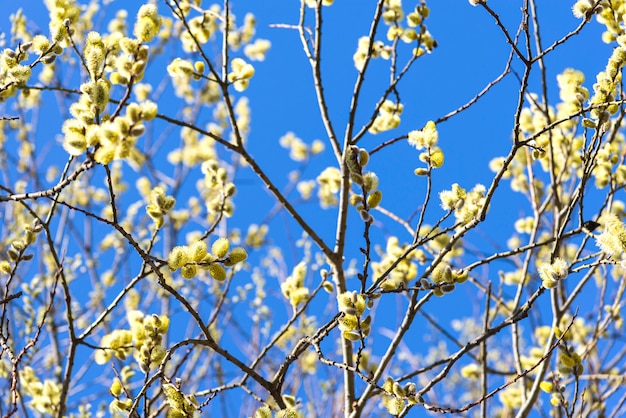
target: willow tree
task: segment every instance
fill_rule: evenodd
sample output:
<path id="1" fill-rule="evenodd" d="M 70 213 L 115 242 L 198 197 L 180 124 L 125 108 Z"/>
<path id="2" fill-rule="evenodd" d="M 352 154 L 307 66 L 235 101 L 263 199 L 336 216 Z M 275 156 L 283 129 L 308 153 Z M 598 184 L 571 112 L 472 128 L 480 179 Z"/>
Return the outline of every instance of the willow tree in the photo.
<path id="1" fill-rule="evenodd" d="M 220 4 L 181 0 L 147 3 L 93 1 L 45 0 L 47 12 L 31 3 L 12 13 L 0 61 L 1 136 L 0 227 L 0 410 L 3 416 L 309 416 L 421 416 L 426 412 L 506 417 L 549 413 L 559 416 L 619 416 L 624 413 L 624 344 L 620 312 L 625 290 L 626 208 L 620 199 L 626 179 L 622 69 L 626 59 L 626 8 L 621 0 L 580 0 L 572 5 L 549 5 L 573 26 L 566 28 L 541 14 L 545 2 L 526 0 L 514 5 L 479 1 L 431 8 L 423 1 L 382 0 L 356 3 L 315 0 L 255 4 L 225 0 Z M 462 81 L 484 71 L 480 52 L 493 47 L 505 51 L 502 71 L 468 95 L 449 98 L 450 110 L 439 115 L 424 97 L 451 81 L 427 65 L 445 50 L 433 28 L 448 20 L 446 7 L 461 10 L 467 21 L 489 22 L 493 34 L 476 48 L 475 62 L 447 61 Z M 586 64 L 588 51 L 580 51 L 556 78 L 547 70 L 561 65 L 551 57 L 581 38 L 589 50 L 606 51 L 592 85 L 575 64 Z M 475 153 L 459 156 L 461 143 L 477 131 L 483 132 Z M 446 39 L 464 40 L 463 28 L 448 26 Z M 497 121 L 507 124 L 506 133 L 484 134 Z M 352 56 L 338 55 L 340 42 L 350 42 Z M 263 71 L 273 62 L 287 69 L 285 73 Z M 500 106 L 482 105 L 505 91 Z M 305 126 L 292 126 L 298 114 L 306 111 Z M 277 117 L 266 121 L 251 116 L 269 111 Z M 487 177 L 473 175 L 488 166 Z M 369 20 L 358 20 L 365 8 Z"/>

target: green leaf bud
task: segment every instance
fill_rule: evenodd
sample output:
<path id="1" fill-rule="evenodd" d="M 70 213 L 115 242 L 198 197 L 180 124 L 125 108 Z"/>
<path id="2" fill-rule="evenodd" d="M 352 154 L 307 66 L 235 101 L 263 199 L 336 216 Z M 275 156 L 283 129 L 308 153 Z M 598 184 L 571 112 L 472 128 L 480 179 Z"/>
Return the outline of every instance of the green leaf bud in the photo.
<path id="1" fill-rule="evenodd" d="M 146 205 L 146 211 L 149 216 L 153 219 L 161 219 L 163 216 L 162 210 L 157 206 L 152 204 L 148 204 L 150 205 Z"/>
<path id="2" fill-rule="evenodd" d="M 148 59 L 149 51 L 149 47 L 146 45 L 140 45 L 138 49 L 137 56 L 137 60 L 147 61 Z"/>
<path id="3" fill-rule="evenodd" d="M 372 300 L 375 300 L 380 298 L 383 295 L 380 293 L 372 293 L 367 296 Z"/>
<path id="4" fill-rule="evenodd" d="M 226 183 L 228 179 L 227 174 L 227 170 L 222 167 L 220 167 L 217 169 L 216 176 L 218 179 L 222 184 Z"/>
<path id="5" fill-rule="evenodd" d="M 394 290 L 398 288 L 398 284 L 392 280 L 391 280 L 387 278 L 381 282 L 380 285 L 381 290 L 385 291 L 389 291 Z"/>
<path id="6" fill-rule="evenodd" d="M 551 395 L 550 403 L 551 405 L 557 407 L 561 405 L 562 403 L 562 396 L 559 394 L 555 393 Z"/>
<path id="7" fill-rule="evenodd" d="M 159 364 L 165 358 L 166 352 L 161 346 L 156 346 L 151 350 L 149 359 L 152 364 Z"/>
<path id="8" fill-rule="evenodd" d="M 363 222 L 368 223 L 369 223 L 373 222 L 373 218 L 370 213 L 366 210 L 363 209 L 359 211 L 359 214 Z"/>
<path id="9" fill-rule="evenodd" d="M 546 393 L 550 393 L 553 392 L 554 388 L 554 384 L 552 382 L 546 381 L 542 381 L 539 386 L 542 391 Z"/>
<path id="10" fill-rule="evenodd" d="M 127 399 L 123 400 L 116 399 L 111 403 L 111 407 L 113 410 L 124 411 L 129 411 L 132 406 L 133 401 L 131 399 Z"/>
<path id="11" fill-rule="evenodd" d="M 536 160 L 544 156 L 545 154 L 545 150 L 542 148 L 534 148 L 532 152 L 532 158 Z"/>
<path id="12" fill-rule="evenodd" d="M 416 384 L 412 382 L 410 382 L 406 384 L 404 388 L 405 392 L 409 395 L 415 394 L 416 392 Z"/>
<path id="13" fill-rule="evenodd" d="M 152 314 L 153 319 L 154 317 L 155 325 L 159 334 L 166 334 L 169 328 L 170 320 L 168 316 L 164 315 L 160 315 Z"/>
<path id="14" fill-rule="evenodd" d="M 56 59 L 57 56 L 55 55 L 48 55 L 44 57 L 40 60 L 45 64 L 49 64 L 53 63 Z"/>
<path id="15" fill-rule="evenodd" d="M 354 307 L 350 306 L 346 306 L 348 307 L 344 307 L 342 310 L 346 315 L 355 316 L 357 315 L 357 311 Z"/>
<path id="16" fill-rule="evenodd" d="M 163 214 L 167 214 L 174 206 L 177 200 L 171 196 L 166 196 L 163 188 L 159 187 L 155 187 L 152 192 L 151 196 L 151 200 L 156 204 L 159 209 Z"/>
<path id="17" fill-rule="evenodd" d="M 104 60 L 106 55 L 106 48 L 101 36 L 98 32 L 92 31 L 87 34 L 86 43 L 84 51 L 84 56 L 87 68 L 91 77 L 91 79 L 95 81 L 101 71 L 104 64 Z"/>
<path id="18" fill-rule="evenodd" d="M 253 418 L 272 418 L 272 412 L 270 408 L 266 405 L 263 406 L 256 410 Z"/>
<path id="19" fill-rule="evenodd" d="M 468 271 L 463 269 L 463 270 L 458 271 L 455 275 L 455 282 L 459 284 L 460 284 L 466 281 L 469 277 L 469 273 Z"/>
<path id="20" fill-rule="evenodd" d="M 209 267 L 209 272 L 212 277 L 216 280 L 220 281 L 224 281 L 226 278 L 226 272 L 224 268 L 221 264 L 217 263 L 211 263 Z"/>
<path id="21" fill-rule="evenodd" d="M 444 161 L 444 156 L 443 152 L 439 149 L 436 150 L 430 154 L 429 159 L 430 163 L 433 168 L 439 168 L 443 165 Z"/>
<path id="22" fill-rule="evenodd" d="M 231 197 L 235 195 L 236 191 L 236 186 L 232 183 L 230 183 L 226 185 L 224 189 L 224 195 L 227 197 Z"/>
<path id="23" fill-rule="evenodd" d="M 547 289 L 552 289 L 557 287 L 558 283 L 558 281 L 554 280 L 542 280 L 542 286 Z"/>
<path id="24" fill-rule="evenodd" d="M 150 365 L 148 361 L 148 359 L 142 357 L 140 360 L 142 361 L 139 364 L 139 369 L 145 374 L 147 374 L 150 370 Z"/>
<path id="25" fill-rule="evenodd" d="M 578 363 L 573 369 L 573 373 L 575 376 L 579 376 L 583 374 L 584 372 L 584 366 L 582 363 Z"/>
<path id="26" fill-rule="evenodd" d="M 147 63 L 145 60 L 138 60 L 132 64 L 131 70 L 130 72 L 135 75 L 139 75 L 143 73 L 146 67 Z"/>
<path id="27" fill-rule="evenodd" d="M 362 315 L 365 310 L 365 301 L 362 295 L 355 292 L 345 292 L 338 296 L 338 306 L 340 311 L 346 313 L 350 309 L 356 309 L 358 316 Z"/>
<path id="28" fill-rule="evenodd" d="M 181 274 L 184 278 L 189 279 L 195 277 L 197 273 L 197 269 L 196 265 L 192 264 L 187 264 L 181 268 Z"/>
<path id="29" fill-rule="evenodd" d="M 369 161 L 369 154 L 366 149 L 360 148 L 358 152 L 359 152 L 359 156 L 358 158 L 359 164 L 361 168 L 365 167 Z"/>
<path id="30" fill-rule="evenodd" d="M 17 60 L 17 54 L 16 52 L 8 48 L 3 51 L 4 56 L 5 55 L 4 59 L 7 66 L 8 67 L 10 68 L 16 65 L 18 61 Z"/>
<path id="31" fill-rule="evenodd" d="M 203 74 L 205 71 L 205 63 L 202 61 L 196 61 L 194 64 L 194 69 L 195 69 L 197 73 Z"/>
<path id="32" fill-rule="evenodd" d="M 348 168 L 351 173 L 357 173 L 357 174 L 361 172 L 361 168 L 358 162 L 359 152 L 359 148 L 353 145 L 347 148 L 346 153 L 346 164 Z"/>
<path id="33" fill-rule="evenodd" d="M 71 155 L 78 156 L 84 153 L 87 148 L 87 142 L 85 136 L 85 129 L 83 124 L 79 121 L 75 119 L 70 119 L 65 121 L 62 127 L 62 130 L 65 135 L 63 143 L 64 149 Z"/>
<path id="34" fill-rule="evenodd" d="M 153 4 L 144 4 L 139 10 L 137 16 L 137 20 L 134 27 L 133 34 L 140 42 L 145 43 L 150 42 L 158 33 L 161 26 L 161 18 L 158 14 L 157 7 Z"/>
<path id="35" fill-rule="evenodd" d="M 347 340 L 352 341 L 359 341 L 361 338 L 359 334 L 352 331 L 345 331 L 343 332 L 342 333 L 342 337 Z"/>
<path id="36" fill-rule="evenodd" d="M 367 330 L 369 330 L 371 327 L 371 323 L 372 319 L 371 315 L 367 315 L 365 319 L 361 321 L 361 328 Z M 368 300 L 368 302 L 373 302 L 370 300 Z"/>
<path id="37" fill-rule="evenodd" d="M 563 336 L 563 331 L 559 328 L 558 327 L 554 327 L 554 333 L 556 338 L 561 338 L 562 334 Z"/>
<path id="38" fill-rule="evenodd" d="M 420 14 L 415 12 L 411 12 L 413 13 L 409 13 L 406 17 L 407 19 L 407 23 L 409 27 L 415 27 L 419 26 L 422 22 L 422 18 Z"/>
<path id="39" fill-rule="evenodd" d="M 117 398 L 121 395 L 123 389 L 122 384 L 119 378 L 115 377 L 109 389 L 110 394 L 114 397 Z"/>
<path id="40" fill-rule="evenodd" d="M 44 228 L 39 219 L 35 219 L 31 228 L 32 228 L 32 231 L 36 233 L 40 233 Z"/>
<path id="41" fill-rule="evenodd" d="M 23 251 L 26 247 L 26 243 L 24 241 L 20 240 L 16 240 L 11 243 L 11 247 L 12 247 L 19 252 L 19 251 Z"/>
<path id="42" fill-rule="evenodd" d="M 196 241 L 191 245 L 189 249 L 189 253 L 191 260 L 198 263 L 202 261 L 207 254 L 207 245 L 205 241 Z"/>
<path id="43" fill-rule="evenodd" d="M 217 259 L 213 254 L 209 253 L 208 252 L 202 260 L 202 265 L 200 266 L 206 270 L 207 269 L 208 269 L 210 264 L 216 261 L 217 261 Z"/>
<path id="44" fill-rule="evenodd" d="M 242 247 L 235 247 L 228 256 L 224 264 L 224 265 L 229 266 L 231 266 L 241 262 L 247 259 L 247 254 L 246 250 Z"/>
<path id="45" fill-rule="evenodd" d="M 455 290 L 455 284 L 453 283 L 445 283 L 440 286 L 442 293 L 450 293 Z"/>
<path id="46" fill-rule="evenodd" d="M 32 74 L 32 69 L 28 66 L 22 65 L 18 65 L 7 69 L 6 73 L 10 81 L 14 83 L 19 86 L 23 86 L 30 78 Z"/>
<path id="47" fill-rule="evenodd" d="M 292 407 L 296 406 L 296 399 L 294 396 L 290 395 L 283 395 L 282 398 L 285 403 L 288 407 Z"/>
<path id="48" fill-rule="evenodd" d="M 135 39 L 130 38 L 126 37 L 124 37 L 119 40 L 118 44 L 121 50 L 126 54 L 130 56 L 137 54 L 139 49 L 139 44 L 137 40 Z"/>
<path id="49" fill-rule="evenodd" d="M 437 144 L 438 140 L 438 134 L 435 123 L 433 121 L 429 121 L 422 130 L 416 131 L 412 131 L 408 133 L 408 142 L 419 150 L 425 148 L 429 148 L 433 147 Z"/>
<path id="50" fill-rule="evenodd" d="M 327 293 L 332 294 L 334 291 L 334 286 L 331 282 L 327 281 L 323 283 L 323 288 Z"/>
<path id="51" fill-rule="evenodd" d="M 407 28 L 402 31 L 401 38 L 405 43 L 410 43 L 415 41 L 421 37 L 418 35 L 416 30 L 411 28 Z"/>
<path id="52" fill-rule="evenodd" d="M 115 85 L 125 85 L 130 81 L 127 77 L 123 75 L 118 72 L 112 72 L 110 76 L 110 82 Z"/>
<path id="53" fill-rule="evenodd" d="M 192 74 L 194 70 L 193 65 L 189 61 L 179 58 L 175 58 L 167 67 L 168 74 L 173 78 L 187 78 Z"/>
<path id="54" fill-rule="evenodd" d="M 234 207 L 231 201 L 225 201 L 223 205 L 222 212 L 225 217 L 231 217 L 233 213 L 234 209 Z"/>
<path id="55" fill-rule="evenodd" d="M 46 52 L 50 47 L 50 41 L 43 35 L 37 35 L 32 38 L 32 43 L 34 51 L 40 54 L 40 55 Z"/>
<path id="56" fill-rule="evenodd" d="M 126 116 L 130 119 L 132 123 L 136 123 L 140 121 L 141 119 L 141 109 L 139 105 L 135 103 L 130 103 L 132 104 L 129 104 L 126 110 Z"/>
<path id="57" fill-rule="evenodd" d="M 211 248 L 212 253 L 219 259 L 220 259 L 224 258 L 227 254 L 229 249 L 229 244 L 230 246 L 228 239 L 223 237 L 218 239 L 213 243 L 213 244 Z"/>
<path id="58" fill-rule="evenodd" d="M 572 374 L 573 370 L 572 368 L 564 365 L 565 364 L 559 363 L 557 367 L 558 372 L 563 375 L 568 375 Z"/>
<path id="59" fill-rule="evenodd" d="M 247 63 L 241 58 L 234 58 L 231 62 L 231 67 L 234 73 L 229 74 L 229 81 L 237 79 L 247 79 L 251 78 L 254 74 L 255 70 L 253 66 Z"/>
<path id="60" fill-rule="evenodd" d="M 103 79 L 96 80 L 96 82 L 92 90 L 89 95 L 92 104 L 98 112 L 103 113 L 109 101 L 110 97 L 110 84 L 107 80 Z"/>
<path id="61" fill-rule="evenodd" d="M 376 208 L 380 203 L 382 199 L 382 192 L 379 190 L 375 190 L 374 192 L 368 195 L 367 199 L 367 203 L 369 208 Z"/>
<path id="62" fill-rule="evenodd" d="M 379 180 L 376 174 L 371 172 L 364 175 L 363 176 L 363 187 L 366 192 L 369 192 L 377 189 L 379 185 Z"/>
<path id="63" fill-rule="evenodd" d="M 394 394 L 395 395 L 401 398 L 405 397 L 406 395 L 406 393 L 402 387 L 399 383 L 400 382 L 394 382 L 393 385 L 392 390 Z"/>
<path id="64" fill-rule="evenodd" d="M 362 203 L 363 202 L 363 198 L 361 195 L 353 194 L 352 194 L 349 199 L 350 203 L 352 206 L 356 206 Z"/>
<path id="65" fill-rule="evenodd" d="M 559 361 L 564 365 L 567 367 L 572 367 L 576 365 L 576 361 L 574 357 L 570 356 L 565 353 L 561 352 L 559 357 Z"/>
<path id="66" fill-rule="evenodd" d="M 361 186 L 363 185 L 363 178 L 360 174 L 353 172 L 351 172 L 350 175 L 351 180 L 358 185 Z"/>
<path id="67" fill-rule="evenodd" d="M 180 393 L 179 389 L 174 386 L 174 385 L 170 383 L 162 384 L 162 389 L 164 393 L 168 403 L 172 409 L 184 410 L 185 402 L 184 396 Z"/>
<path id="68" fill-rule="evenodd" d="M 180 270 L 180 274 L 186 279 L 192 279 L 196 277 L 197 271 L 196 265 L 194 264 L 185 264 Z"/>
<path id="69" fill-rule="evenodd" d="M 184 246 L 176 246 L 170 251 L 168 258 L 168 265 L 171 270 L 174 271 L 181 267 L 185 265 L 189 260 L 188 248 Z"/>
<path id="70" fill-rule="evenodd" d="M 129 133 L 131 128 L 131 123 L 128 118 L 124 117 L 118 117 L 115 121 L 115 127 L 120 134 L 124 135 Z"/>
<path id="71" fill-rule="evenodd" d="M 134 137 L 138 137 L 142 135 L 145 131 L 145 126 L 142 124 L 137 124 L 139 125 L 135 125 L 130 131 L 130 135 Z"/>
<path id="72" fill-rule="evenodd" d="M 19 257 L 19 253 L 13 248 L 9 248 L 7 251 L 7 255 L 10 261 L 16 261 Z"/>
<path id="73" fill-rule="evenodd" d="M 394 393 L 393 392 L 393 386 L 394 382 L 392 378 L 391 377 L 387 377 L 384 382 L 382 388 L 384 391 L 390 394 Z"/>
<path id="74" fill-rule="evenodd" d="M 583 118 L 582 122 L 582 126 L 586 128 L 590 128 L 593 129 L 597 128 L 597 126 L 596 122 L 588 118 Z"/>
<path id="75" fill-rule="evenodd" d="M 140 105 L 141 107 L 141 116 L 143 120 L 151 120 L 155 118 L 157 114 L 158 110 L 157 104 L 151 101 L 147 100 Z"/>

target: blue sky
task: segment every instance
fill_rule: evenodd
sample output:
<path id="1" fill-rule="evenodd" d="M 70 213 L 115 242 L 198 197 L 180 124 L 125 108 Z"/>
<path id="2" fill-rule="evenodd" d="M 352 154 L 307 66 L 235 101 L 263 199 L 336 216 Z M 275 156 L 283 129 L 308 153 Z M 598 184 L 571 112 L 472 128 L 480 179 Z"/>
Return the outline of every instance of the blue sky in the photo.
<path id="1" fill-rule="evenodd" d="M 452 6 L 432 1 L 428 28 L 440 45 L 434 52 L 420 60 L 400 86 L 401 97 L 405 105 L 400 129 L 386 133 L 366 136 L 360 145 L 370 150 L 381 142 L 421 127 L 429 120 L 435 120 L 464 104 L 503 71 L 509 50 L 499 29 L 487 13 L 460 0 Z M 290 130 L 307 142 L 325 137 L 311 83 L 311 73 L 295 30 L 274 27 L 274 24 L 297 24 L 298 11 L 296 5 L 288 5 L 282 0 L 232 2 L 234 12 L 241 22 L 244 12 L 253 12 L 257 19 L 257 38 L 270 39 L 272 45 L 266 60 L 255 65 L 256 73 L 251 86 L 244 94 L 250 98 L 253 121 L 249 142 L 250 150 L 277 183 L 286 182 L 286 171 L 299 167 L 297 163 L 273 164 L 276 158 L 286 159 L 288 150 L 277 147 L 277 139 Z M 513 74 L 509 75 L 470 109 L 439 125 L 440 143 L 446 155 L 446 164 L 433 178 L 436 190 L 449 187 L 454 181 L 469 189 L 477 182 L 488 184 L 493 175 L 486 165 L 493 157 L 506 154 L 510 145 L 511 129 L 519 85 Z M 325 34 L 323 46 L 323 71 L 325 88 L 335 129 L 342 135 L 347 119 L 347 110 L 356 75 L 352 58 L 358 38 L 366 34 L 372 13 L 372 9 L 357 1 L 338 1 L 331 7 L 325 9 Z M 412 170 L 419 165 L 418 152 L 402 142 L 379 153 L 368 168 L 378 173 L 385 188 L 385 206 L 404 215 L 410 214 L 421 199 L 422 180 L 412 175 Z M 547 77 L 553 88 L 548 94 L 554 102 L 559 99 L 554 77 L 567 68 L 580 69 L 591 77 L 605 66 L 610 47 L 587 49 L 586 45 L 600 37 L 600 26 L 592 21 L 582 33 L 547 57 Z M 579 24 L 565 5 L 543 0 L 537 5 L 545 24 L 541 27 L 545 46 L 562 36 Z M 358 119 L 362 122 L 372 113 L 373 105 L 385 86 L 387 62 L 379 59 L 372 63 L 366 82 Z M 45 34 L 47 11 L 38 1 L 20 4 L 27 16 L 37 22 Z M 495 2 L 493 6 L 504 22 L 513 25 L 519 21 L 519 7 L 503 7 Z M 111 11 L 123 6 L 128 9 L 130 20 L 142 1 L 113 1 L 109 7 Z M 313 178 L 328 164 L 326 158 L 312 160 L 304 175 Z M 246 193 L 259 193 L 253 173 L 241 173 L 252 177 L 242 185 L 251 184 Z M 170 115 L 178 111 L 162 102 L 159 109 Z M 512 65 L 519 75 L 524 69 L 518 61 Z M 0 22 L 0 28 L 7 28 L 7 18 Z M 205 111 L 204 116 L 208 122 L 211 114 Z M 164 4 L 159 4 L 161 11 L 166 13 Z M 536 73 L 532 81 L 540 81 Z M 325 156 L 331 158 L 328 147 Z M 163 77 L 155 71 L 154 77 Z M 588 88 L 593 80 L 587 80 Z"/>

